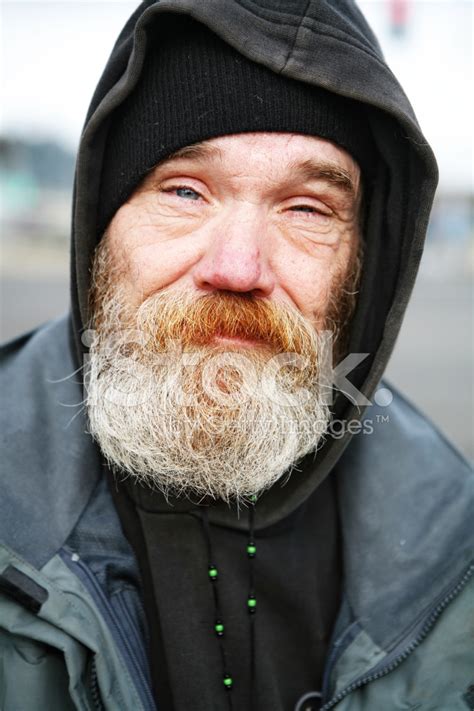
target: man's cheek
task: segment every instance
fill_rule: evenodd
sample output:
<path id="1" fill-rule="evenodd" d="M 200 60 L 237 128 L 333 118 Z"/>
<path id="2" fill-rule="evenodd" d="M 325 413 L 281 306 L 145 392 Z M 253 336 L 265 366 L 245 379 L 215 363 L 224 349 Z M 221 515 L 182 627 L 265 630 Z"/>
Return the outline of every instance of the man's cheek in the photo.
<path id="1" fill-rule="evenodd" d="M 194 265 L 198 262 L 203 251 L 198 242 L 183 241 L 179 243 L 159 242 L 140 252 L 132 253 L 128 261 L 127 279 L 128 292 L 136 305 L 141 304 L 144 300 L 157 292 L 178 282 L 184 287 L 184 281 L 190 280 L 190 274 Z"/>

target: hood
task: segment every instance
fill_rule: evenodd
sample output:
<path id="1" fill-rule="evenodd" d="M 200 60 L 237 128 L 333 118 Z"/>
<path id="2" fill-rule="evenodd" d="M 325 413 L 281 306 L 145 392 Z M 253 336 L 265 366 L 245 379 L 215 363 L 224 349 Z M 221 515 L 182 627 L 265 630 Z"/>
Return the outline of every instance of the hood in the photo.
<path id="1" fill-rule="evenodd" d="M 140 75 L 152 32 L 171 13 L 185 14 L 204 24 L 243 55 L 277 73 L 359 101 L 364 107 L 378 154 L 375 178 L 366 193 L 365 256 L 358 305 L 352 321 L 350 352 L 369 354 L 351 374 L 351 381 L 369 400 L 376 389 L 394 346 L 416 275 L 437 180 L 437 170 L 434 156 L 421 131 L 409 101 L 385 62 L 377 41 L 357 6 L 348 0 L 206 0 L 146 0 L 137 8 L 119 36 L 92 100 L 80 143 L 75 180 L 71 260 L 72 294 L 72 332 L 81 362 L 84 355 L 81 333 L 89 323 L 88 298 L 91 264 L 96 242 L 96 228 L 102 160 L 110 116 L 132 90 Z M 350 440 L 352 434 L 348 431 L 343 438 L 333 439 L 329 437 L 315 459 L 313 454 L 305 459 L 305 477 L 295 472 L 283 488 L 277 485 L 263 495 L 259 503 L 259 520 L 269 525 L 291 512 L 311 494 L 336 463 Z M 361 421 L 363 409 L 339 395 L 335 404 L 335 414 L 340 419 Z"/>

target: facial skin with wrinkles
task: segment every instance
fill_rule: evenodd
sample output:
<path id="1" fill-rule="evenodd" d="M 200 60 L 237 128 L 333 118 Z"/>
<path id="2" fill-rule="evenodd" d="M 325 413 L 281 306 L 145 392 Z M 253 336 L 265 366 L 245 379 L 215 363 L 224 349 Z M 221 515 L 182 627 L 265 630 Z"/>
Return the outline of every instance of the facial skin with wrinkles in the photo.
<path id="1" fill-rule="evenodd" d="M 95 256 L 91 301 L 95 339 L 91 346 L 87 405 L 90 429 L 111 465 L 169 493 L 240 501 L 268 489 L 308 453 L 321 445 L 331 415 L 325 397 L 332 357 L 324 358 L 323 331 L 345 335 L 355 302 L 359 260 L 359 168 L 347 153 L 325 140 L 294 134 L 257 133 L 225 136 L 184 148 L 156 167 L 114 216 Z M 344 337 L 337 339 L 335 361 L 344 353 Z M 162 356 L 170 353 L 170 343 L 179 346 L 164 363 Z M 188 357 L 196 359 L 192 369 Z"/>
<path id="2" fill-rule="evenodd" d="M 359 240 L 357 219 L 360 195 L 360 171 L 354 160 L 342 149 L 323 139 L 295 134 L 275 133 L 249 133 L 216 138 L 182 150 L 157 166 L 125 204 L 117 212 L 108 229 L 109 248 L 120 265 L 129 304 L 138 306 L 150 295 L 165 287 L 193 292 L 199 296 L 219 290 L 243 293 L 294 306 L 318 328 L 322 328 L 331 300 L 331 286 L 338 274 L 344 275 L 355 259 Z"/>

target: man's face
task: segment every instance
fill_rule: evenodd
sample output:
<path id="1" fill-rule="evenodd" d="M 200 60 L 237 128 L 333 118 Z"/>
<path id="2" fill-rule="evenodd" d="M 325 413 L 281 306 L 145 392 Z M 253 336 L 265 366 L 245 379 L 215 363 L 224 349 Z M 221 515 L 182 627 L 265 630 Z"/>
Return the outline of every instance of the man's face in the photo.
<path id="1" fill-rule="evenodd" d="M 254 133 L 220 137 L 181 151 L 159 165 L 115 215 L 108 230 L 109 248 L 122 267 L 127 298 L 137 307 L 149 296 L 164 288 L 192 292 L 196 297 L 218 291 L 243 293 L 295 307 L 317 327 L 322 327 L 331 303 L 332 289 L 336 275 L 346 273 L 356 255 L 359 237 L 357 224 L 360 174 L 357 164 L 345 151 L 322 139 L 292 134 Z"/>
<path id="2" fill-rule="evenodd" d="M 326 141 L 299 135 L 277 134 L 243 134 L 214 139 L 180 151 L 156 167 L 114 217 L 99 248 L 94 267 L 92 301 L 96 338 L 90 349 L 90 374 L 87 403 L 91 430 L 111 464 L 165 490 L 231 499 L 246 497 L 270 487 L 305 454 L 320 445 L 329 420 L 325 375 L 332 363 L 321 347 L 321 331 L 342 329 L 354 303 L 358 246 L 359 169 L 348 154 Z"/>

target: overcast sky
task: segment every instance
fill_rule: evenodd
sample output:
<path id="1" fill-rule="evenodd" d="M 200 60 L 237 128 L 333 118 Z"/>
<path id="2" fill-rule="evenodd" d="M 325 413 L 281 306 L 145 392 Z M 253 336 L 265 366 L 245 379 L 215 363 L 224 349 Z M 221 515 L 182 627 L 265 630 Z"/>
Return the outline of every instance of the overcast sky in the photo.
<path id="1" fill-rule="evenodd" d="M 89 100 L 118 33 L 137 4 L 128 0 L 57 0 L 51 3 L 40 0 L 1 0 L 1 75 L 2 133 L 53 137 L 72 148 L 76 148 Z M 470 0 L 411 0 L 409 7 L 409 24 L 404 39 L 390 34 L 388 3 L 383 0 L 361 0 L 360 5 L 379 38 L 388 61 L 412 102 L 426 136 L 435 149 L 440 164 L 442 184 L 453 188 L 473 188 L 474 67 L 473 56 L 473 23 L 474 3 Z"/>

